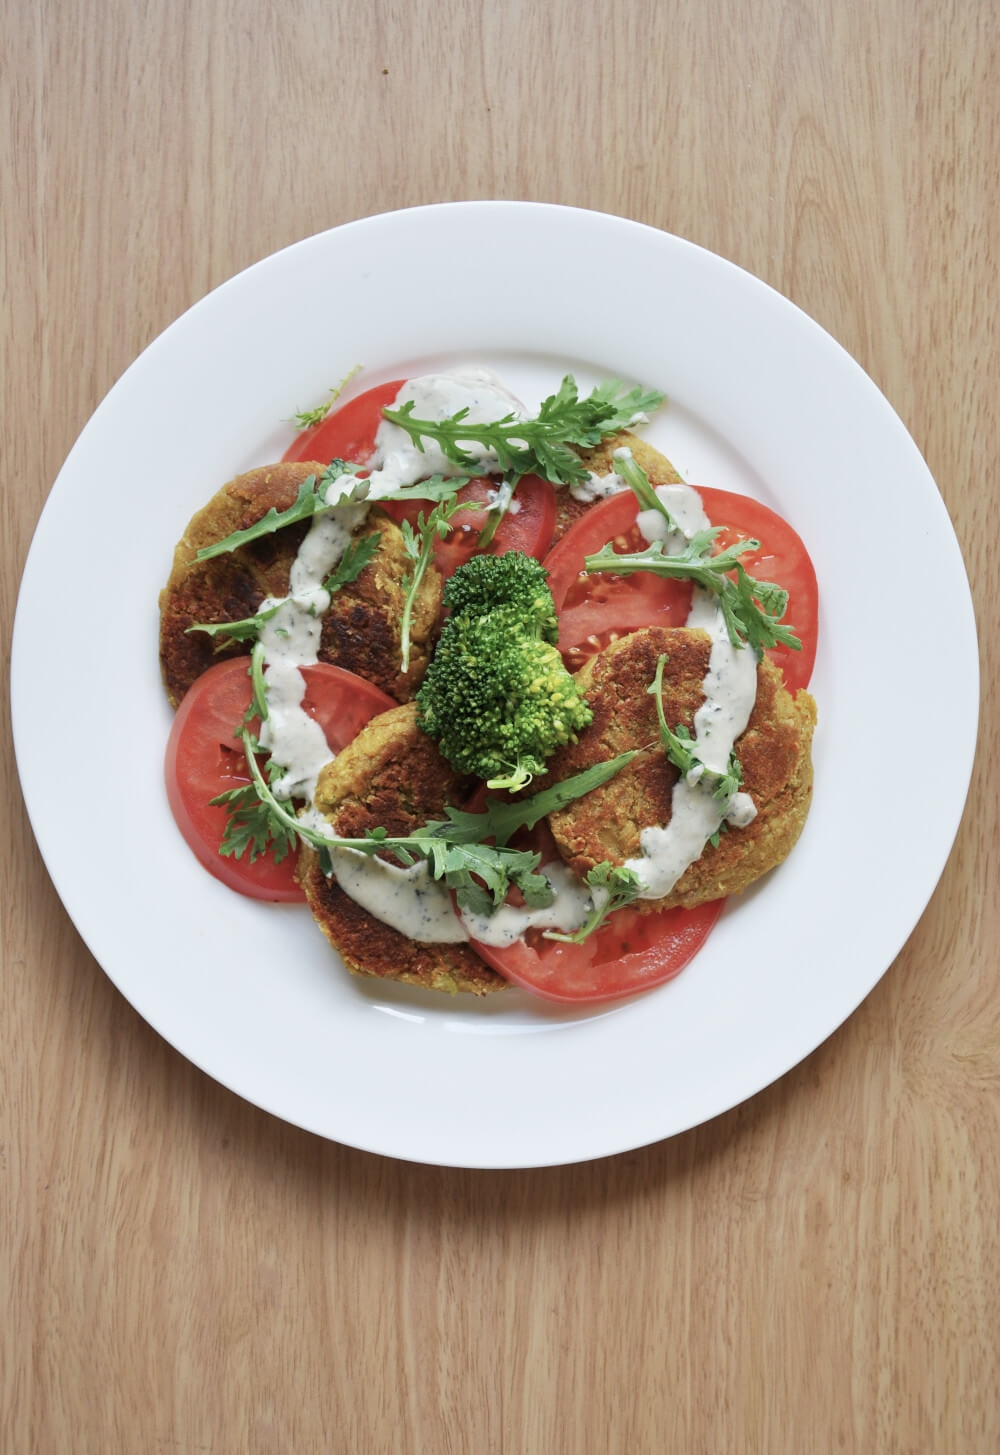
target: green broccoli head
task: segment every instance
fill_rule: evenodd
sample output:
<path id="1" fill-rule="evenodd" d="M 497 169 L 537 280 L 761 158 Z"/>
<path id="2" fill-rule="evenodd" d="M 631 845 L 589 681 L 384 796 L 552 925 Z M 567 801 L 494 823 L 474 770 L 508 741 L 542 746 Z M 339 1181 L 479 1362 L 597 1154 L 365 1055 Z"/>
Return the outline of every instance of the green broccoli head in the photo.
<path id="1" fill-rule="evenodd" d="M 484 554 L 475 556 L 453 574 L 445 587 L 443 600 L 454 616 L 460 614 L 483 614 L 502 606 L 515 610 L 519 619 L 520 630 L 554 644 L 558 637 L 558 622 L 551 593 L 547 584 L 548 573 L 536 559 L 519 551 L 508 551 L 498 555 Z"/>
<path id="2" fill-rule="evenodd" d="M 458 771 L 486 779 L 491 788 L 521 789 L 545 769 L 546 760 L 593 719 L 591 709 L 566 670 L 555 645 L 523 630 L 523 617 L 517 607 L 500 606 L 485 613 L 458 612 L 446 621 L 436 650 L 416 699 L 421 727 L 437 742 L 441 752 Z"/>

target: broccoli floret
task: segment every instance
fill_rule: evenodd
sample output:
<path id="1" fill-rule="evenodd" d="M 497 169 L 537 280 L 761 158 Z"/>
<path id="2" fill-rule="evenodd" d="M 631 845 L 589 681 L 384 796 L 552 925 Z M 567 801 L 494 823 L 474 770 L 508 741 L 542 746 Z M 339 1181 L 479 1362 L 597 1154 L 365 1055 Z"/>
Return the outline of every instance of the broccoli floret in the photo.
<path id="1" fill-rule="evenodd" d="M 443 601 L 453 614 L 483 614 L 501 605 L 516 609 L 524 629 L 554 644 L 558 637 L 558 622 L 551 593 L 547 585 L 548 573 L 535 558 L 515 550 L 495 555 L 485 554 L 473 557 L 451 576 L 445 587 Z"/>
<path id="2" fill-rule="evenodd" d="M 438 743 L 441 752 L 458 771 L 485 779 L 490 787 L 519 790 L 545 769 L 546 760 L 592 720 L 592 711 L 563 664 L 555 643 L 558 625 L 544 570 L 531 558 L 515 552 L 474 558 L 451 577 L 444 597 L 451 610 L 416 700 L 421 728 Z"/>

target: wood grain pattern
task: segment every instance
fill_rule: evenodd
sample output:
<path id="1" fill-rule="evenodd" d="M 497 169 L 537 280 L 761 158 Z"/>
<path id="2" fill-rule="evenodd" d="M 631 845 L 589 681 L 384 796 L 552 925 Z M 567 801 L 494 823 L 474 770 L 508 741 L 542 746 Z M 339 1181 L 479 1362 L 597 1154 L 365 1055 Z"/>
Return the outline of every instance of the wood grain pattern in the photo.
<path id="1" fill-rule="evenodd" d="M 524 1173 L 467 1173 L 393 1163 L 319 1141 L 245 1105 L 178 1057 L 123 1001 L 75 935 L 44 872 L 20 802 L 4 701 L 2 787 L 9 818 L 3 839 L 0 1295 L 7 1310 L 0 1359 L 0 1450 L 31 1452 L 551 1452 L 914 1452 L 992 1455 L 1000 1446 L 1000 1044 L 997 869 L 997 582 L 991 535 L 997 504 L 1000 9 L 990 0 L 747 0 L 740 6 L 640 0 L 589 6 L 509 0 L 484 12 L 459 0 L 255 6 L 236 0 L 5 1 L 0 84 L 8 145 L 0 150 L 4 461 L 2 605 L 4 674 L 20 569 L 45 495 L 81 426 L 124 367 L 174 316 L 230 274 L 282 245 L 355 216 L 431 201 L 485 196 L 549 200 L 630 215 L 722 252 L 796 300 L 854 354 L 886 393 L 929 461 L 965 548 L 981 629 L 984 696 L 977 792 L 936 895 L 895 965 L 846 1025 L 808 1060 L 745 1106 L 670 1142 L 590 1165 Z M 947 686 L 929 705 L 929 754 L 947 747 Z M 930 587 L 916 582 L 914 611 L 943 609 Z"/>

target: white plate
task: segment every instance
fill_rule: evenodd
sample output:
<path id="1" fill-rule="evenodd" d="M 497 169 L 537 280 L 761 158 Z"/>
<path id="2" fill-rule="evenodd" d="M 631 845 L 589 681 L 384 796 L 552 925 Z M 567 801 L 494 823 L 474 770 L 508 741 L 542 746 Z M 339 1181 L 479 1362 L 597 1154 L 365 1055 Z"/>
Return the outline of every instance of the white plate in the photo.
<path id="1" fill-rule="evenodd" d="M 964 568 L 944 506 L 919 452 L 877 387 L 826 333 L 781 296 L 731 264 L 672 236 L 608 215 L 534 204 L 483 202 L 422 208 L 360 220 L 285 249 L 227 282 L 167 328 L 114 386 L 74 445 L 40 519 L 22 582 L 13 646 L 12 695 L 17 760 L 33 827 L 59 895 L 94 955 L 135 1008 L 186 1057 L 245 1098 L 297 1125 L 363 1149 L 443 1165 L 514 1167 L 578 1161 L 633 1148 L 690 1128 L 749 1097 L 805 1057 L 850 1014 L 895 958 L 933 892 L 959 823 L 974 754 L 978 696 L 976 634 Z M 615 1008 L 568 1014 L 513 990 L 479 1003 L 355 980 L 343 971 L 305 910 L 241 900 L 203 872 L 178 837 L 165 800 L 160 762 L 170 720 L 157 669 L 157 594 L 188 516 L 233 474 L 279 457 L 294 433 L 286 420 L 361 363 L 355 389 L 435 363 L 475 361 L 492 366 L 534 404 L 571 368 L 587 385 L 609 374 L 665 390 L 670 402 L 646 432 L 691 480 L 757 495 L 786 515 L 812 549 L 821 588 L 821 644 L 812 686 L 819 703 L 814 804 L 803 838 L 785 865 L 728 910 L 701 954 L 674 983 Z M 927 763 L 925 662 L 948 660 L 947 760 Z M 934 580 L 934 612 L 913 611 L 913 582 Z M 59 650 L 59 709 L 50 671 L 53 642 Z M 68 609 L 80 621 L 79 636 L 67 637 Z"/>

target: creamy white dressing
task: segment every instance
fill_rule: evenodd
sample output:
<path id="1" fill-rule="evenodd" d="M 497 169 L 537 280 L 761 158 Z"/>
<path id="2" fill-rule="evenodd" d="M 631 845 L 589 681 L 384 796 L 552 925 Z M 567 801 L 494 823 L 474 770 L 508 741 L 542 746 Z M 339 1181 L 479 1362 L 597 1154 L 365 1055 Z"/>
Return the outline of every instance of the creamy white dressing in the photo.
<path id="1" fill-rule="evenodd" d="M 745 730 L 756 700 L 757 658 L 750 646 L 732 644 L 724 618 L 714 595 L 695 586 L 686 626 L 706 631 L 711 639 L 709 667 L 703 682 L 704 701 L 695 714 L 693 751 L 702 764 L 677 781 L 673 789 L 669 824 L 645 826 L 640 835 L 641 855 L 625 863 L 643 881 L 642 898 L 657 899 L 667 896 L 688 867 L 701 857 L 707 843 L 726 821 L 737 827 L 746 827 L 757 814 L 751 796 L 740 791 L 725 803 L 712 796 L 713 781 L 703 782 L 705 773 L 725 775 L 736 740 Z M 655 508 L 638 513 L 639 528 L 647 541 L 661 540 L 666 551 L 675 553 L 699 531 L 710 527 L 699 495 L 691 486 L 675 484 L 656 486 L 656 494 L 672 518 L 674 526 Z"/>
<path id="2" fill-rule="evenodd" d="M 262 603 L 262 611 L 277 605 L 277 612 L 262 625 L 258 638 L 263 649 L 268 715 L 260 730 L 261 745 L 286 772 L 271 784 L 278 798 L 300 797 L 311 801 L 320 771 L 332 755 L 321 727 L 301 706 L 306 686 L 300 667 L 317 663 L 323 616 L 330 604 L 330 594 L 321 584 L 339 562 L 350 541 L 352 532 L 366 517 L 368 506 L 363 504 L 345 504 L 316 514 L 291 567 L 289 596 L 281 600 L 269 599 Z"/>
<path id="3" fill-rule="evenodd" d="M 586 480 L 571 484 L 568 488 L 572 497 L 582 503 L 588 504 L 621 492 L 628 488 L 627 482 L 615 472 L 602 475 L 590 471 Z"/>
<path id="4" fill-rule="evenodd" d="M 465 408 L 469 424 L 492 423 L 511 415 L 518 419 L 526 417 L 525 407 L 490 370 L 471 367 L 450 372 L 420 376 L 405 383 L 394 400 L 393 409 L 412 400 L 414 418 L 441 422 Z M 383 419 L 376 434 L 374 454 L 371 458 L 370 496 L 376 498 L 400 486 L 412 484 L 430 475 L 459 476 L 467 472 L 448 460 L 437 443 L 428 439 L 421 440 L 423 448 L 418 448 L 401 427 Z M 500 473 L 500 468 L 496 453 L 475 442 L 462 440 L 462 448 L 476 460 L 476 468 L 483 473 Z"/>
<path id="5" fill-rule="evenodd" d="M 401 867 L 351 849 L 331 845 L 330 853 L 337 882 L 347 895 L 376 918 L 390 925 L 411 940 L 428 943 L 459 943 L 469 939 L 469 933 L 455 912 L 447 886 L 433 878 L 427 861 L 419 861 L 411 866 Z"/>

